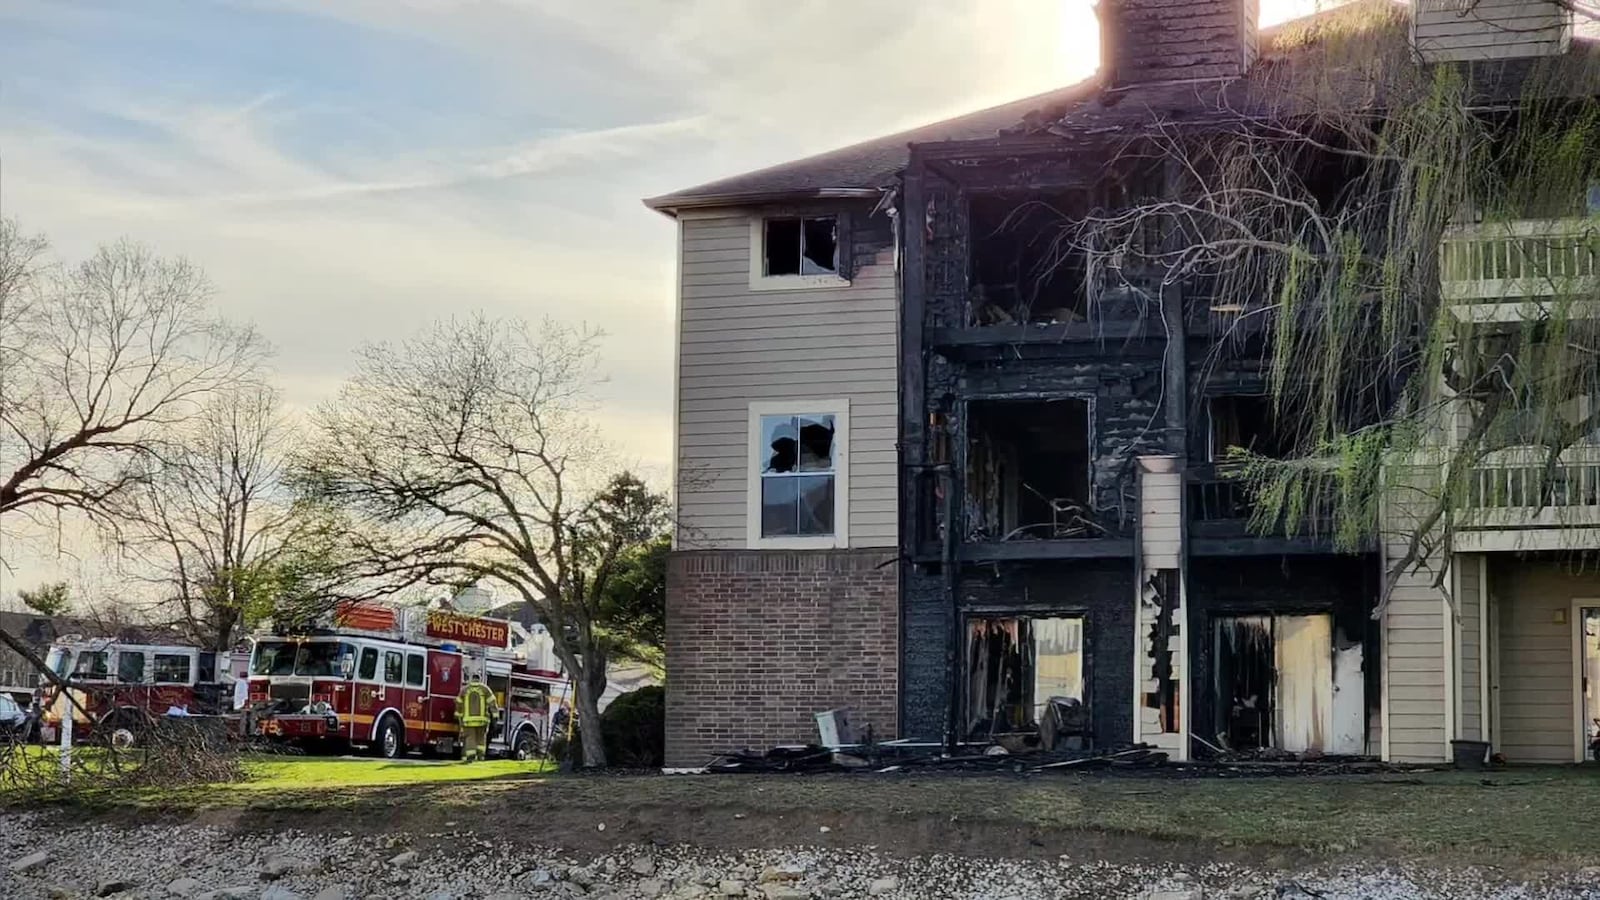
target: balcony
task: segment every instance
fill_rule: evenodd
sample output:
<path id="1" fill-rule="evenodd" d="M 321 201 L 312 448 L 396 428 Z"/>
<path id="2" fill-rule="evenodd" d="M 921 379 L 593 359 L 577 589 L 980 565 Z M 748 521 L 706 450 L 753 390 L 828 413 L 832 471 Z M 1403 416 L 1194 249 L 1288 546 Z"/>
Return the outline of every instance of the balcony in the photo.
<path id="1" fill-rule="evenodd" d="M 1600 218 L 1579 218 L 1463 224 L 1449 227 L 1442 238 L 1440 254 L 1441 297 L 1462 321 L 1489 322 L 1514 322 L 1547 314 L 1554 303 L 1564 298 L 1581 300 L 1586 308 L 1600 285 Z"/>
<path id="2" fill-rule="evenodd" d="M 1484 463 L 1475 468 L 1468 485 L 1469 528 L 1559 528 L 1600 525 L 1600 445 L 1573 446 L 1561 453 L 1553 468 L 1542 448 L 1522 447 L 1494 451 Z"/>
<path id="3" fill-rule="evenodd" d="M 1519 447 L 1494 451 L 1487 460 L 1475 468 L 1467 485 L 1466 511 L 1453 541 L 1456 552 L 1600 550 L 1600 445 L 1580 445 L 1563 450 L 1553 468 L 1548 465 L 1547 452 L 1541 448 Z"/>
<path id="4" fill-rule="evenodd" d="M 1197 556 L 1315 554 L 1335 552 L 1328 522 L 1293 535 L 1279 529 L 1266 534 L 1252 529 L 1253 502 L 1245 485 L 1221 476 L 1212 468 L 1191 469 L 1186 476 L 1186 505 L 1191 553 Z"/>

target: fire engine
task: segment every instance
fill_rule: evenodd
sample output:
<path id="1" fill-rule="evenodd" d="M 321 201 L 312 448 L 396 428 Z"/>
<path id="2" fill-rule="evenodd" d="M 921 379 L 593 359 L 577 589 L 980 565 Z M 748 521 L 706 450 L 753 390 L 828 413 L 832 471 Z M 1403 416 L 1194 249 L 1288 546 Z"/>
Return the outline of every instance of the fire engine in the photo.
<path id="1" fill-rule="evenodd" d="M 384 758 L 397 758 L 412 749 L 452 756 L 461 750 L 456 704 L 464 683 L 481 674 L 498 699 L 501 712 L 490 733 L 489 750 L 523 759 L 539 754 L 549 738 L 548 716 L 552 692 L 560 695 L 567 683 L 549 636 L 542 628 L 526 629 L 515 622 L 419 608 L 397 608 L 368 603 L 342 605 L 328 625 L 256 638 L 250 660 L 245 730 L 254 737 L 312 748 L 364 746 Z"/>
<path id="2" fill-rule="evenodd" d="M 186 715 L 216 714 L 224 711 L 224 691 L 219 678 L 219 655 L 190 646 L 162 644 L 144 644 L 69 636 L 54 642 L 45 663 L 57 677 L 70 683 L 72 704 L 55 683 L 42 676 L 38 694 L 42 717 L 40 736 L 46 743 L 58 739 L 64 716 L 73 716 L 73 740 L 111 739 L 123 745 L 135 742 L 156 718 L 177 710 Z"/>

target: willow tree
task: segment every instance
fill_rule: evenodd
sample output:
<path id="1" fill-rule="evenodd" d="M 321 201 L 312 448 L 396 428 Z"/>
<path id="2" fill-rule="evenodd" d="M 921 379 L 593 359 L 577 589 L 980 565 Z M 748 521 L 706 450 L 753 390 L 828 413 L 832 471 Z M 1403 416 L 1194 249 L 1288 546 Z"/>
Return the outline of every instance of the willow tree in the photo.
<path id="1" fill-rule="evenodd" d="M 1582 487 L 1563 467 L 1564 457 L 1599 428 L 1600 318 L 1591 313 L 1600 273 L 1600 223 L 1591 186 L 1600 182 L 1600 66 L 1580 42 L 1564 57 L 1472 64 L 1418 64 L 1408 43 L 1406 10 L 1389 2 L 1360 2 L 1276 35 L 1250 77 L 1206 96 L 1207 110 L 1180 123 L 1156 118 L 1117 145 L 1118 171 L 1136 173 L 1095 212 L 1063 229 L 1062 247 L 1089 254 L 1099 284 L 1143 285 L 1153 304 L 1178 293 L 1207 298 L 1215 340 L 1206 365 L 1258 359 L 1277 414 L 1293 431 L 1294 453 L 1276 460 L 1231 450 L 1231 472 L 1254 491 L 1257 529 L 1327 530 L 1343 550 L 1382 540 L 1395 547 L 1377 616 L 1402 575 L 1426 566 L 1447 596 L 1448 550 L 1455 530 L 1494 508 L 1562 506 Z M 1496 297 L 1471 286 L 1496 280 L 1511 294 L 1537 295 L 1538 303 L 1511 300 L 1519 314 L 1512 323 L 1481 314 Z M 1500 484 L 1473 477 L 1483 463 L 1517 458 L 1521 477 Z M 1148 290 L 1152 273 L 1182 291 Z M 1528 219 L 1567 224 L 1529 229 Z"/>

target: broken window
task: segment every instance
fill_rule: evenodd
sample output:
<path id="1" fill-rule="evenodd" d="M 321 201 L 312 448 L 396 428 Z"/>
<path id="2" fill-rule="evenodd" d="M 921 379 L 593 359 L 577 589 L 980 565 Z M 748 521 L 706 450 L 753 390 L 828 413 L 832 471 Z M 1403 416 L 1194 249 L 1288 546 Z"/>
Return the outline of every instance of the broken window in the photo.
<path id="1" fill-rule="evenodd" d="M 835 533 L 836 449 L 836 418 L 833 414 L 761 415 L 757 465 L 760 477 L 761 537 L 824 536 Z"/>
<path id="2" fill-rule="evenodd" d="M 767 218 L 764 223 L 764 274 L 769 277 L 781 276 L 837 274 L 839 270 L 838 251 L 838 219 L 834 216 Z"/>
<path id="3" fill-rule="evenodd" d="M 969 446 L 966 496 L 969 536 L 973 540 L 1049 539 L 1103 536 L 1104 530 L 1094 521 L 1089 492 L 1089 418 L 1087 401 L 1075 397 L 1043 401 L 983 401 L 971 403 L 969 418 Z"/>
<path id="4" fill-rule="evenodd" d="M 1213 620 L 1213 673 L 1216 743 L 1230 750 L 1270 749 L 1290 753 L 1360 754 L 1364 748 L 1365 695 L 1362 670 L 1363 648 L 1359 642 L 1336 640 L 1331 615 L 1229 616 Z"/>
<path id="5" fill-rule="evenodd" d="M 965 733 L 969 739 L 984 740 L 996 734 L 1038 732 L 1043 728 L 1056 738 L 1088 740 L 1089 728 L 1084 689 L 1084 620 L 1080 617 L 1022 618 L 975 618 L 968 621 L 966 655 Z M 1060 743 L 1055 739 L 1046 739 L 1052 749 Z"/>
<path id="6" fill-rule="evenodd" d="M 1072 239 L 1066 214 L 1069 198 L 1061 196 L 1013 195 L 975 196 L 970 205 L 972 250 L 970 324 L 979 326 L 1030 323 L 1047 324 L 1085 321 L 1087 312 L 1087 257 Z"/>

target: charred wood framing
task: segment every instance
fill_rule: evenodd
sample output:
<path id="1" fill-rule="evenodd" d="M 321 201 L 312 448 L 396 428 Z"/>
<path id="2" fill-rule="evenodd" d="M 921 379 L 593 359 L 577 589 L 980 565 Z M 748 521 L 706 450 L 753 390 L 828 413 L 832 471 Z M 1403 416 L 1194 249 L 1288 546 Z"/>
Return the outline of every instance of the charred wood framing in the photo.
<path id="1" fill-rule="evenodd" d="M 1214 279 L 1156 270 L 1155 254 L 1117 259 L 1111 269 L 1083 253 L 1097 245 L 1083 230 L 1060 241 L 1078 222 L 1138 200 L 1182 192 L 1184 175 L 1149 143 L 1110 124 L 1059 136 L 1042 129 L 985 140 L 914 145 L 900 190 L 903 298 L 901 336 L 902 731 L 909 736 L 966 740 L 969 724 L 995 720 L 970 710 L 975 657 L 1001 676 L 993 656 L 972 655 L 975 632 L 998 642 L 984 653 L 1024 654 L 1032 641 L 1029 622 L 1082 618 L 1083 716 L 1099 745 L 1133 738 L 1138 708 L 1158 709 L 1161 732 L 1211 738 L 1217 723 L 1215 617 L 1300 615 L 1282 626 L 1288 648 L 1328 616 L 1335 645 L 1374 639 L 1349 621 L 1371 609 L 1373 586 L 1371 556 L 1335 556 L 1326 533 L 1260 534 L 1250 530 L 1251 498 L 1213 467 L 1214 443 L 1248 431 L 1239 416 L 1217 433 L 1211 400 L 1264 394 L 1270 341 L 1228 311 L 1248 301 L 1214 296 Z M 1197 23 L 1165 65 L 1123 67 L 1120 76 L 1148 84 L 1166 72 L 1247 66 L 1253 47 L 1232 56 L 1207 42 L 1243 40 L 1255 14 L 1249 0 L 1212 0 L 1190 5 L 1107 0 L 1130 29 L 1154 9 Z M 1182 488 L 1165 513 L 1183 523 L 1178 566 L 1141 574 L 1139 458 L 1175 455 Z M 1120 108 L 1116 90 L 1104 94 L 1096 114 L 1107 122 L 1136 121 L 1151 113 Z M 1031 465 L 1078 471 L 1077 453 L 1063 442 L 1082 442 L 1082 480 L 1026 474 Z M 1307 593 L 1281 576 L 1286 570 L 1330 578 Z M 1154 593 L 1160 604 L 1149 634 L 1138 633 L 1140 610 Z M 1132 646 L 1152 649 L 1153 673 L 1140 674 Z M 1156 248 L 1176 239 L 1171 232 L 1151 232 L 1142 246 Z M 1173 100 L 1194 103 L 1194 87 L 1173 85 Z M 1368 651 L 1362 678 L 1375 678 L 1377 653 Z M 1190 662 L 1176 666 L 1175 647 L 1185 647 Z M 1013 681 L 1027 668 L 1007 657 Z"/>

